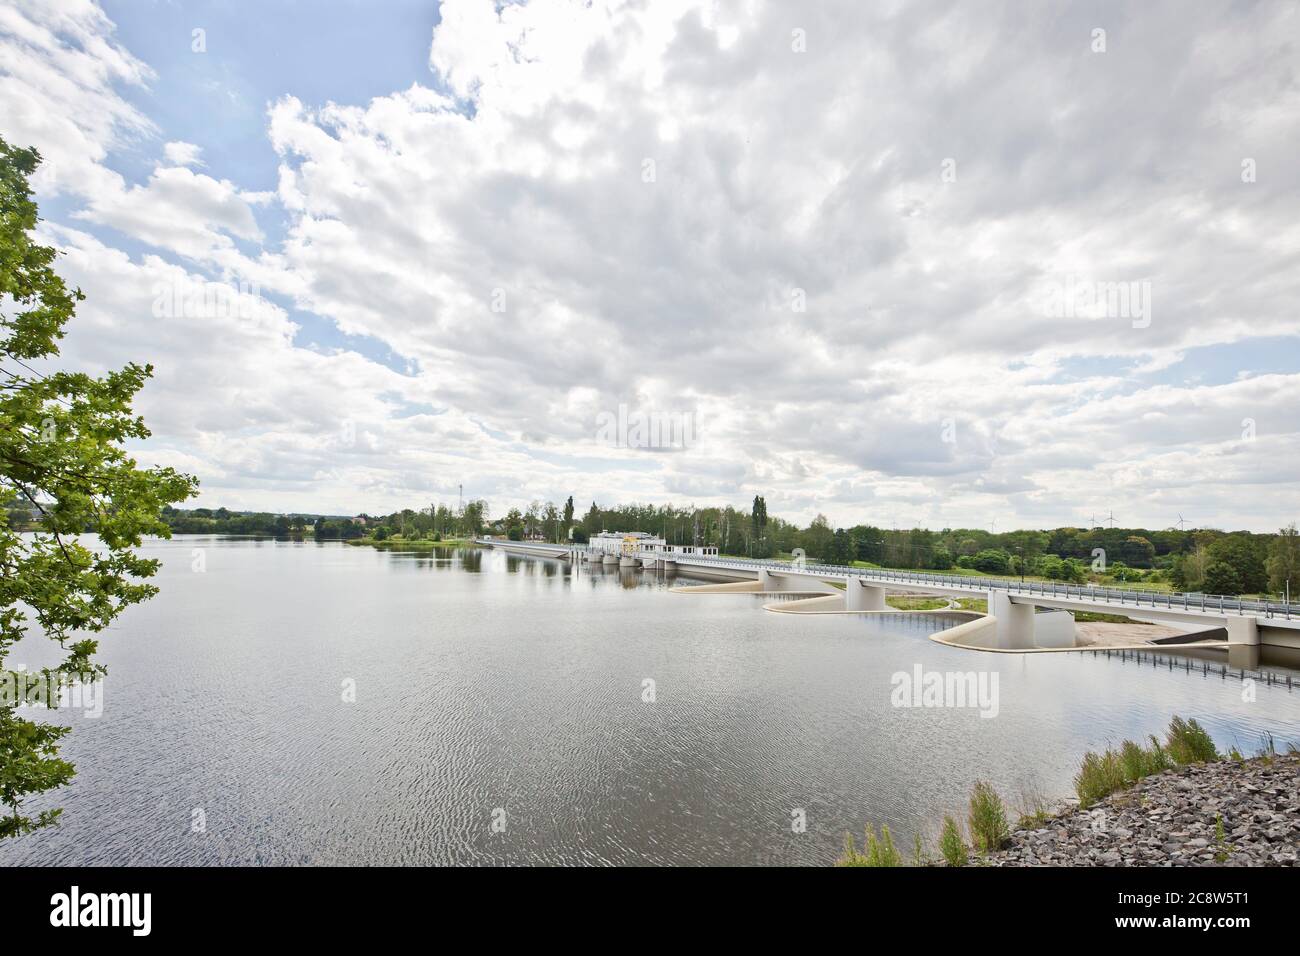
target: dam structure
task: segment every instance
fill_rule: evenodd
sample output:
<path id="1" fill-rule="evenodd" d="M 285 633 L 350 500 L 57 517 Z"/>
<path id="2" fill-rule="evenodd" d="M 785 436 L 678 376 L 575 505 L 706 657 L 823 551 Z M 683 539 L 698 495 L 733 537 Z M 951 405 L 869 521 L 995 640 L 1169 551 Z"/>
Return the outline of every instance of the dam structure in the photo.
<path id="1" fill-rule="evenodd" d="M 821 592 L 814 600 L 843 595 L 834 608 L 845 613 L 889 612 L 885 596 L 890 590 L 950 597 L 972 597 L 986 600 L 988 612 L 934 637 L 942 642 L 980 650 L 1021 651 L 1076 649 L 1074 611 L 1119 615 L 1139 622 L 1165 624 L 1187 633 L 1185 637 L 1159 642 L 1169 650 L 1214 644 L 1233 653 L 1233 658 L 1253 667 L 1260 662 L 1300 667 L 1300 605 L 1274 600 L 946 574 L 720 556 L 716 548 L 672 545 L 646 534 L 601 533 L 598 545 L 557 545 L 475 538 L 480 545 L 569 561 L 591 561 L 594 553 L 602 563 L 676 571 L 708 580 L 753 584 L 745 590 L 764 593 Z"/>

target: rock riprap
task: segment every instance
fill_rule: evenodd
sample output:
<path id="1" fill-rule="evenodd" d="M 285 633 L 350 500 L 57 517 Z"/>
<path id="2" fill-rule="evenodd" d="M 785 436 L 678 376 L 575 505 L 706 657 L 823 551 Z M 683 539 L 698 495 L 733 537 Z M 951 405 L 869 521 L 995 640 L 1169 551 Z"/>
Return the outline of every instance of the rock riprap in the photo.
<path id="1" fill-rule="evenodd" d="M 1300 753 L 1243 760 L 1227 760 L 1187 766 L 1158 773 L 1085 809 L 1075 808 L 1049 819 L 1036 828 L 1015 830 L 1007 847 L 982 861 L 987 866 L 1295 866 L 1300 858 Z"/>

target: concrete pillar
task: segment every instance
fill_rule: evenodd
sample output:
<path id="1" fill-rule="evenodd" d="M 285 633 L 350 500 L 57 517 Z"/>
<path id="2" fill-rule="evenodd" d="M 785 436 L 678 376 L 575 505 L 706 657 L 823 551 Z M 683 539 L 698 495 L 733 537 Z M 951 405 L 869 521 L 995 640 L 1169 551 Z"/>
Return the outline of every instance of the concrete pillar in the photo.
<path id="1" fill-rule="evenodd" d="M 996 618 L 997 648 L 1023 649 L 1034 647 L 1034 623 L 1035 609 L 1032 604 L 1018 604 L 1012 602 L 1006 591 L 988 591 L 988 606 L 989 614 Z"/>
<path id="2" fill-rule="evenodd" d="M 1230 645 L 1258 646 L 1260 641 L 1257 617 L 1227 617 L 1226 622 L 1226 627 L 1228 634 L 1228 641 Z"/>
<path id="3" fill-rule="evenodd" d="M 881 611 L 887 609 L 886 590 L 883 586 L 870 585 L 863 582 L 856 576 L 846 577 L 845 606 L 845 611 Z"/>
<path id="4" fill-rule="evenodd" d="M 775 591 L 779 589 L 775 578 L 766 568 L 760 568 L 758 572 L 758 582 L 762 591 Z"/>

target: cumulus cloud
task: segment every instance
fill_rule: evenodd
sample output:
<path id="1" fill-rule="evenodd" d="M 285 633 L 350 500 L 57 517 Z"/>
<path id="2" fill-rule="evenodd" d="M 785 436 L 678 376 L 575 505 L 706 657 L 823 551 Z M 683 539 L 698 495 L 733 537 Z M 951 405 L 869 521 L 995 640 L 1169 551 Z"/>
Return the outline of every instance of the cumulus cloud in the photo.
<path id="1" fill-rule="evenodd" d="M 120 94 L 123 88 L 142 87 L 152 79 L 154 72 L 115 41 L 113 24 L 93 0 L 72 0 L 54 5 L 36 0 L 20 0 L 0 6 L 0 108 L 4 135 L 15 143 L 39 148 L 45 160 L 34 183 L 47 194 L 69 193 L 88 197 L 119 187 L 122 179 L 104 163 L 110 151 L 134 139 L 155 133 L 155 125 Z"/>
<path id="2" fill-rule="evenodd" d="M 1298 15 L 1287 5 L 1106 4 L 1087 10 L 937 3 L 899 7 L 747 5 L 536 2 L 507 5 L 445 0 L 429 46 L 429 80 L 360 103 L 309 103 L 285 93 L 268 105 L 265 135 L 279 162 L 275 195 L 251 192 L 202 162 L 196 145 L 170 140 L 145 182 L 127 183 L 105 161 L 127 138 L 159 135 L 121 92 L 151 82 L 151 70 L 113 40 L 112 24 L 91 4 L 10 9 L 1 20 L 0 130 L 12 141 L 38 143 L 52 163 L 41 189 L 78 195 L 75 227 L 53 231 L 89 294 L 85 334 L 69 343 L 86 360 L 152 355 L 158 370 L 154 447 L 197 464 L 210 502 L 316 509 L 417 504 L 463 483 L 501 509 L 537 498 L 743 502 L 759 492 L 785 517 L 1009 526 L 1077 521 L 1112 508 L 1128 524 L 1168 525 L 1180 511 L 1201 524 L 1269 528 L 1300 511 L 1300 492 L 1276 462 L 1296 459 L 1300 371 L 1294 368 L 1300 210 L 1300 87 L 1291 43 Z M 268 304 L 254 327 L 153 318 L 158 283 L 253 282 Z M 692 446 L 669 454 L 608 441 L 598 422 L 623 406 L 695 422 Z M 1188 356 L 1281 340 L 1290 368 L 1200 382 Z M 289 313 L 317 316 L 347 335 L 381 343 L 410 364 L 398 373 L 346 349 L 310 349 Z M 133 257 L 112 246 L 118 234 L 151 247 Z M 1097 25 L 1107 29 L 1104 53 L 1091 46 Z"/>
<path id="3" fill-rule="evenodd" d="M 178 166 L 200 166 L 205 165 L 201 159 L 201 147 L 194 144 L 181 141 L 172 141 L 164 144 L 164 155 L 168 163 Z"/>
<path id="4" fill-rule="evenodd" d="M 231 182 L 196 173 L 184 166 L 160 167 L 155 169 L 146 184 L 116 191 L 107 191 L 91 199 L 86 208 L 76 214 L 77 218 L 107 226 L 148 243 L 193 259 L 212 258 L 217 250 L 233 250 L 235 238 L 257 242 L 263 239 L 250 204 L 263 200 L 262 195 L 241 193 Z"/>

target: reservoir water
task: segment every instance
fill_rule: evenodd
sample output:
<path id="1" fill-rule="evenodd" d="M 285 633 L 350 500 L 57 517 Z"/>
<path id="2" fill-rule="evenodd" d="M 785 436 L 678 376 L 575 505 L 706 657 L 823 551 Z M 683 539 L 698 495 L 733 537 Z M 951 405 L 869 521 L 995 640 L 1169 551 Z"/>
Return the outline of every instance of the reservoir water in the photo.
<path id="1" fill-rule="evenodd" d="M 683 595 L 655 572 L 569 570 L 564 564 L 472 549 L 409 553 L 323 543 L 180 536 L 145 547 L 163 562 L 156 599 L 128 611 L 101 639 L 102 660 L 109 666 L 102 715 L 27 713 L 73 726 L 63 750 L 79 771 L 72 785 L 26 807 L 64 806 L 58 827 L 0 845 L 0 864 L 828 864 L 865 823 L 888 824 L 903 847 L 919 826 L 932 842 L 942 813 L 962 810 L 973 781 L 989 779 L 1013 805 L 1028 793 L 1064 798 L 1084 751 L 1162 731 L 1174 713 L 1202 720 L 1222 749 L 1255 750 L 1265 734 L 1300 744 L 1300 686 L 1258 683 L 1249 702 L 1238 677 L 1086 654 L 991 655 L 945 647 L 925 638 L 948 622 L 941 616 L 794 615 L 765 612 L 754 595 Z M 928 671 L 982 671 L 997 677 L 997 715 L 970 708 L 895 707 L 891 677 L 919 666 Z M 31 638 L 14 649 L 9 666 L 52 663 L 53 651 Z M 807 832 L 791 827 L 801 810 Z"/>

